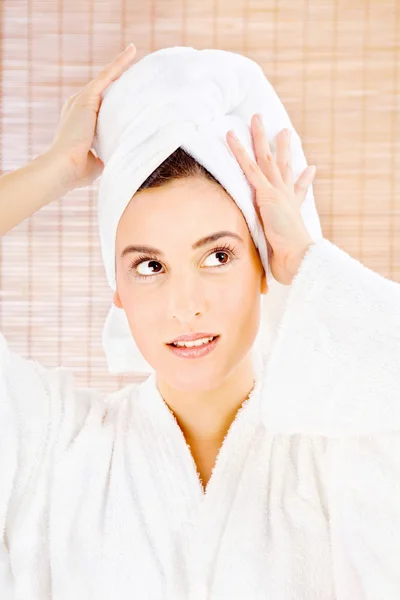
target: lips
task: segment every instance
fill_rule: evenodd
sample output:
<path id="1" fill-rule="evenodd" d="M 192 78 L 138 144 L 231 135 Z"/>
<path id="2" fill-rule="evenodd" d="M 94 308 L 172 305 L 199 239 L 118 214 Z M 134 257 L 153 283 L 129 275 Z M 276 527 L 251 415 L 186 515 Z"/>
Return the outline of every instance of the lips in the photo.
<path id="1" fill-rule="evenodd" d="M 204 338 L 216 337 L 217 335 L 218 334 L 208 333 L 195 333 L 193 334 L 186 334 L 179 337 L 166 343 L 169 345 L 173 343 L 180 342 L 193 341 Z"/>
<path id="2" fill-rule="evenodd" d="M 199 359 L 208 355 L 215 349 L 218 343 L 220 336 L 216 336 L 213 340 L 204 344 L 196 345 L 189 347 L 181 346 L 177 346 L 173 344 L 167 344 L 170 351 L 180 358 L 191 359 Z"/>

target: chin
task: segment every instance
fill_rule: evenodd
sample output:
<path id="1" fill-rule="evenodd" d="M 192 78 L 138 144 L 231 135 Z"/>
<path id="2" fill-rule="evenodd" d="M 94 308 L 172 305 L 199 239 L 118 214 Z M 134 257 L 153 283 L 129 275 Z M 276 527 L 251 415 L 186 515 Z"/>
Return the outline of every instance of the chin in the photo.
<path id="1" fill-rule="evenodd" d="M 203 377 L 193 378 L 193 377 L 186 379 L 179 377 L 173 387 L 181 391 L 185 391 L 189 393 L 204 392 L 215 388 L 218 384 L 218 380 L 214 377 Z"/>
<path id="2" fill-rule="evenodd" d="M 228 373 L 221 370 L 221 365 L 215 361 L 205 365 L 188 365 L 187 367 L 183 364 L 179 371 L 175 371 L 171 368 L 164 372 L 164 369 L 157 372 L 158 376 L 168 383 L 169 386 L 177 390 L 184 391 L 190 393 L 207 391 L 216 387 L 221 384 L 226 377 Z"/>

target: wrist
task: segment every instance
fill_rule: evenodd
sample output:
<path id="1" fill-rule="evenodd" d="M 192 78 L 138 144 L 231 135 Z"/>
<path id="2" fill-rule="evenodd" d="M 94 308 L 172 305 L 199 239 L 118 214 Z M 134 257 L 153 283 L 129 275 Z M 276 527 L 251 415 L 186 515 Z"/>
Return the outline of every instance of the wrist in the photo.
<path id="1" fill-rule="evenodd" d="M 47 152 L 38 156 L 26 164 L 12 172 L 4 174 L 0 179 L 0 235 L 4 234 L 43 207 L 58 199 L 71 189 L 67 165 L 62 157 Z"/>
<path id="2" fill-rule="evenodd" d="M 63 154 L 52 149 L 49 149 L 35 159 L 35 162 L 43 169 L 46 174 L 46 178 L 51 182 L 51 190 L 52 200 L 59 198 L 73 189 L 72 181 L 71 168 L 68 158 Z"/>
<path id="3" fill-rule="evenodd" d="M 291 281 L 298 272 L 300 268 L 300 266 L 303 261 L 305 256 L 311 245 L 315 244 L 315 242 L 312 238 L 308 238 L 300 247 L 300 249 L 294 253 L 294 254 L 287 258 L 286 263 L 286 268 L 289 275 Z"/>

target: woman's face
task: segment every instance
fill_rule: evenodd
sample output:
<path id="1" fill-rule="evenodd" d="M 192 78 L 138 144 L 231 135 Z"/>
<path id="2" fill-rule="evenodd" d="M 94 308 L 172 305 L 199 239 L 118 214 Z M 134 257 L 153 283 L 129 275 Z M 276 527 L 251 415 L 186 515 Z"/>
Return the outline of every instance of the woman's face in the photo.
<path id="1" fill-rule="evenodd" d="M 144 190 L 134 195 L 119 222 L 116 243 L 116 290 L 113 304 L 125 310 L 131 332 L 140 351 L 159 377 L 176 389 L 205 389 L 215 387 L 233 371 L 249 353 L 258 331 L 260 316 L 260 293 L 265 294 L 268 290 L 264 270 L 243 216 L 236 204 L 220 185 L 206 179 L 192 177 L 174 181 L 162 187 Z M 176 356 L 166 344 L 180 335 L 203 332 L 221 336 L 214 350 L 202 358 L 190 359 Z M 225 235 L 216 240 L 196 246 L 200 239 L 222 231 L 231 232 L 242 239 Z M 122 257 L 123 250 L 132 245 L 154 247 L 157 251 L 129 251 Z"/>

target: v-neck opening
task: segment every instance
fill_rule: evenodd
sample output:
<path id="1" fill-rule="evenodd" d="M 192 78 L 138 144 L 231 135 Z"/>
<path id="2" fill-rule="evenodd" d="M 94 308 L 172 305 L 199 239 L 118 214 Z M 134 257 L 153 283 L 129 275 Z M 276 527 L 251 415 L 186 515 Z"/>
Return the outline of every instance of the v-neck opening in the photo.
<path id="1" fill-rule="evenodd" d="M 213 466 L 211 475 L 205 487 L 200 474 L 189 443 L 188 443 L 175 415 L 160 394 L 161 401 L 169 413 L 171 418 L 176 426 L 178 435 L 180 435 L 182 443 L 186 445 L 188 454 L 192 464 L 193 470 L 196 474 L 201 495 L 203 498 L 207 495 L 213 479 L 215 479 L 215 473 L 223 450 L 232 434 L 232 430 L 236 428 L 238 422 L 240 422 L 241 416 L 246 409 L 250 401 L 252 400 L 256 385 L 256 380 L 251 391 L 238 409 L 233 420 L 226 433 L 221 444 L 216 456 L 215 462 Z"/>
<path id="2" fill-rule="evenodd" d="M 219 449 L 209 481 L 204 488 L 191 450 L 173 412 L 165 402 L 158 390 L 155 371 L 141 385 L 138 401 L 140 408 L 138 423 L 145 442 L 143 453 L 145 459 L 138 484 L 143 492 L 143 501 L 146 508 L 149 503 L 146 499 L 151 493 L 151 507 L 146 518 L 158 552 L 163 560 L 167 560 L 166 575 L 168 581 L 173 582 L 183 576 L 192 590 L 204 580 L 218 552 L 219 543 L 231 511 L 254 437 L 260 424 L 260 405 L 264 380 L 264 370 L 255 368 L 253 387 L 249 395 L 239 407 Z"/>
<path id="3" fill-rule="evenodd" d="M 211 475 L 206 485 L 204 485 L 191 449 L 177 420 L 175 415 L 163 398 L 157 386 L 156 373 L 152 373 L 144 383 L 147 392 L 143 398 L 147 407 L 155 417 L 157 412 L 162 419 L 161 427 L 164 423 L 171 433 L 171 444 L 175 446 L 180 461 L 186 463 L 186 472 L 190 474 L 191 483 L 187 481 L 188 485 L 194 484 L 195 493 L 202 502 L 207 497 L 217 484 L 216 479 L 220 480 L 219 473 L 222 462 L 226 462 L 226 454 L 238 428 L 249 413 L 254 414 L 258 405 L 259 393 L 262 382 L 262 370 L 255 368 L 253 388 L 247 397 L 239 407 L 218 451 Z"/>

